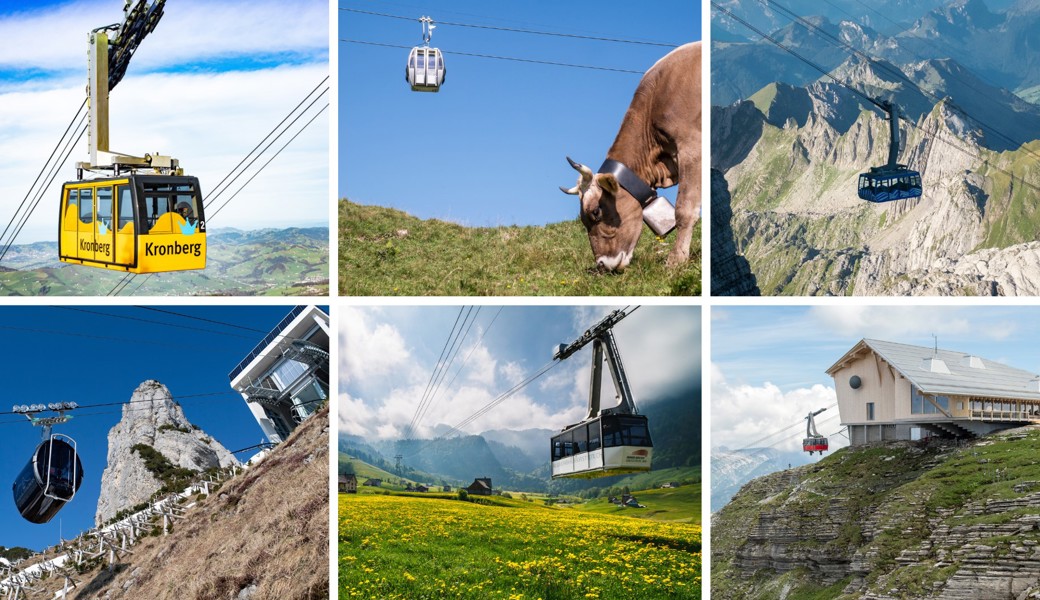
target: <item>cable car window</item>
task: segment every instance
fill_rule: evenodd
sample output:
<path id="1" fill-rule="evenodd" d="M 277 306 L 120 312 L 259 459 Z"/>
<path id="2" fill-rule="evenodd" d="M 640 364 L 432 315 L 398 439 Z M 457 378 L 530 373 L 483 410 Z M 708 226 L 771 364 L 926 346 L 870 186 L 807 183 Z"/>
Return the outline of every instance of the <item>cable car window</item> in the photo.
<path id="1" fill-rule="evenodd" d="M 93 207 L 92 188 L 84 188 L 80 190 L 80 220 L 82 223 L 89 224 L 93 222 Z"/>
<path id="2" fill-rule="evenodd" d="M 622 441 L 621 424 L 617 418 L 604 418 L 602 421 L 602 435 L 604 447 L 614 447 L 623 445 Z"/>
<path id="3" fill-rule="evenodd" d="M 66 217 L 64 222 L 66 230 L 75 231 L 77 228 L 76 220 L 78 217 L 78 207 L 79 189 L 70 189 L 68 192 L 68 196 L 66 212 Z"/>
<path id="4" fill-rule="evenodd" d="M 133 230 L 134 214 L 134 208 L 132 196 L 132 190 L 127 186 L 118 186 L 116 194 L 118 201 L 118 220 L 115 228 L 118 230 L 123 228 L 127 228 L 129 232 Z"/>
<path id="5" fill-rule="evenodd" d="M 112 187 L 101 187 L 97 189 L 97 195 L 96 199 L 97 205 L 97 212 L 96 219 L 101 222 L 107 227 L 111 227 L 112 223 L 113 209 L 113 192 Z"/>
<path id="6" fill-rule="evenodd" d="M 600 426 L 598 422 L 588 423 L 588 451 L 594 451 L 600 448 Z"/>
<path id="7" fill-rule="evenodd" d="M 559 440 L 552 440 L 552 460 L 558 460 L 564 458 L 563 449 L 563 443 Z"/>
<path id="8" fill-rule="evenodd" d="M 560 438 L 563 444 L 563 448 L 564 456 L 572 456 L 574 453 L 573 435 L 573 431 L 568 431 L 561 435 Z"/>
<path id="9" fill-rule="evenodd" d="M 587 451 L 588 447 L 588 439 L 587 426 L 583 425 L 575 429 L 573 433 L 574 453 L 582 453 Z"/>

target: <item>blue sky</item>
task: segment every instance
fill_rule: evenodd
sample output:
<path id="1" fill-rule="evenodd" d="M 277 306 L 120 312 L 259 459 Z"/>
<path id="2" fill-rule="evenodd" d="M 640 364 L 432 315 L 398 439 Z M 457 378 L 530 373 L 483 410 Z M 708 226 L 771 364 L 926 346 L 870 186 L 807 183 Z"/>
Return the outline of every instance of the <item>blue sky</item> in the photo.
<path id="1" fill-rule="evenodd" d="M 58 542 L 59 530 L 67 539 L 93 526 L 102 472 L 106 465 L 108 432 L 121 418 L 122 406 L 87 408 L 91 405 L 128 401 L 136 387 L 144 380 L 155 379 L 166 385 L 180 402 L 188 419 L 233 452 L 263 441 L 263 434 L 240 395 L 231 389 L 227 375 L 292 308 L 287 306 L 157 307 L 162 310 L 238 326 L 230 327 L 135 307 L 6 307 L 0 311 L 0 343 L 5 349 L 5 401 L 0 412 L 9 412 L 12 405 L 72 401 L 81 405 L 70 422 L 53 430 L 75 438 L 85 470 L 84 484 L 74 499 L 49 523 L 35 526 L 20 517 L 12 499 L 10 485 L 40 442 L 41 431 L 19 415 L 0 414 L 0 430 L 4 460 L 0 462 L 0 480 L 6 486 L 0 496 L 0 545 L 29 547 L 37 550 Z M 252 453 L 237 455 L 244 460 Z"/>
<path id="2" fill-rule="evenodd" d="M 870 338 L 931 347 L 936 334 L 940 349 L 962 351 L 1040 374 L 1040 307 L 862 306 L 833 305 L 809 307 L 713 307 L 711 352 L 712 368 L 712 447 L 738 448 L 802 419 L 809 411 L 836 403 L 832 379 L 824 372 L 860 339 Z M 828 435 L 840 429 L 836 408 L 818 417 L 821 433 Z M 792 450 L 801 442 L 802 430 L 768 440 L 782 450 Z"/>
<path id="3" fill-rule="evenodd" d="M 558 186 L 572 187 L 577 178 L 564 156 L 598 169 L 616 133 L 641 75 L 451 55 L 452 51 L 644 71 L 669 51 L 665 48 L 477 29 L 443 24 L 436 28 L 431 44 L 446 53 L 447 79 L 437 94 L 411 92 L 403 77 L 408 50 L 340 43 L 339 195 L 356 202 L 394 207 L 423 218 L 435 217 L 474 226 L 560 222 L 577 216 L 577 199 L 560 193 Z M 338 6 L 416 18 L 426 14 L 439 21 L 681 44 L 701 38 L 701 4 L 687 0 L 666 0 L 650 3 L 612 1 L 487 3 L 474 1 L 397 3 L 367 0 L 341 0 Z M 339 11 L 339 38 L 412 46 L 422 44 L 420 23 Z"/>
<path id="4" fill-rule="evenodd" d="M 303 0 L 287 3 L 276 0 L 180 0 L 166 3 L 164 16 L 136 52 L 123 81 L 111 92 L 111 150 L 132 155 L 157 153 L 175 156 L 188 173 L 199 177 L 204 194 L 210 192 L 297 103 L 329 73 L 328 3 L 318 0 Z M 5 41 L 5 51 L 0 54 L 0 199 L 0 224 L 9 221 L 85 97 L 87 33 L 93 28 L 123 21 L 122 0 L 0 2 L 0 35 Z M 328 168 L 330 120 L 326 111 L 209 224 L 213 229 L 327 225 L 330 198 Z M 54 215 L 61 182 L 75 178 L 74 162 L 88 160 L 85 135 L 57 176 L 16 242 L 54 241 Z"/>
<path id="5" fill-rule="evenodd" d="M 372 439 L 397 439 L 411 420 L 458 313 L 459 306 L 427 307 L 344 307 L 340 312 L 340 430 Z M 505 307 L 483 306 L 442 389 L 419 427 L 419 436 L 429 437 L 443 424 L 454 426 L 550 361 L 554 344 L 570 342 L 616 307 L 557 307 L 513 306 Z M 700 307 L 649 307 L 643 306 L 613 328 L 637 404 L 700 379 Z M 591 347 L 586 347 L 467 427 L 466 433 L 473 434 L 492 429 L 561 428 L 584 417 L 587 402 Z M 608 376 L 603 393 L 604 398 L 614 397 Z M 447 385 L 460 367 L 461 371 L 453 384 Z"/>

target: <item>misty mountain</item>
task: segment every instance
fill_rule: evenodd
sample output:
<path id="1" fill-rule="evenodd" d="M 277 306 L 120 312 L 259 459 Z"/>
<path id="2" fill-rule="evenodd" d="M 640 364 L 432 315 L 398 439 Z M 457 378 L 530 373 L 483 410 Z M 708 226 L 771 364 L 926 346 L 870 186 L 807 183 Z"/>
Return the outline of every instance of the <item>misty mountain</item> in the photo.
<path id="1" fill-rule="evenodd" d="M 800 466 L 812 462 L 805 452 L 790 452 L 782 453 L 772 448 L 751 448 L 733 451 L 721 448 L 711 451 L 711 494 L 710 505 L 712 513 L 718 511 L 748 482 L 761 476 L 796 466 Z"/>

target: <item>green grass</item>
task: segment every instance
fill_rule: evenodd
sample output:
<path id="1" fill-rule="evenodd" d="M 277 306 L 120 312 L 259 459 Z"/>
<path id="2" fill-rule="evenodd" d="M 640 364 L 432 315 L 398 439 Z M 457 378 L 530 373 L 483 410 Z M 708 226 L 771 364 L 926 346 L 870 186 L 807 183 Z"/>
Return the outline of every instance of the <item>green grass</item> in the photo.
<path id="1" fill-rule="evenodd" d="M 701 598 L 701 527 L 693 524 L 656 522 L 546 507 L 537 503 L 500 499 L 501 505 L 484 505 L 447 499 L 426 497 L 340 495 L 339 502 L 339 598 L 422 599 L 459 598 L 517 600 L 615 599 L 643 600 L 676 598 L 695 599 Z"/>
<path id="2" fill-rule="evenodd" d="M 697 484 L 681 486 L 677 488 L 634 491 L 632 493 L 645 508 L 623 508 L 610 503 L 607 498 L 600 498 L 572 507 L 576 510 L 600 514 L 615 515 L 661 521 L 677 521 L 695 523 L 701 523 L 701 485 Z"/>
<path id="3" fill-rule="evenodd" d="M 578 220 L 542 226 L 471 228 L 436 220 L 421 220 L 394 209 L 359 205 L 342 199 L 339 218 L 339 289 L 342 296 L 375 296 L 457 295 L 466 296 L 537 295 L 583 296 L 701 295 L 701 224 L 695 225 L 690 261 L 676 270 L 665 269 L 664 262 L 674 240 L 674 233 L 661 241 L 645 229 L 628 270 L 620 274 L 601 274 L 592 269 L 593 259 L 586 232 Z"/>

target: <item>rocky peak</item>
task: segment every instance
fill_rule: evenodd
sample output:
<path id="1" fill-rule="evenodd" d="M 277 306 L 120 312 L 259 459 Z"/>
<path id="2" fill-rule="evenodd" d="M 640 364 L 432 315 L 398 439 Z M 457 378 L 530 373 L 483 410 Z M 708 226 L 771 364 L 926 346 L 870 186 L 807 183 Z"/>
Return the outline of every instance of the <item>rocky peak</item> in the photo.
<path id="1" fill-rule="evenodd" d="M 199 472 L 216 467 L 224 467 L 236 462 L 235 458 L 218 442 L 190 423 L 166 386 L 155 380 L 146 380 L 139 385 L 123 409 L 121 421 L 109 432 L 107 464 L 102 476 L 101 489 L 95 520 L 100 524 L 112 518 L 120 511 L 147 501 L 158 490 L 170 483 L 176 468 Z M 184 476 L 184 470 L 175 472 Z"/>

